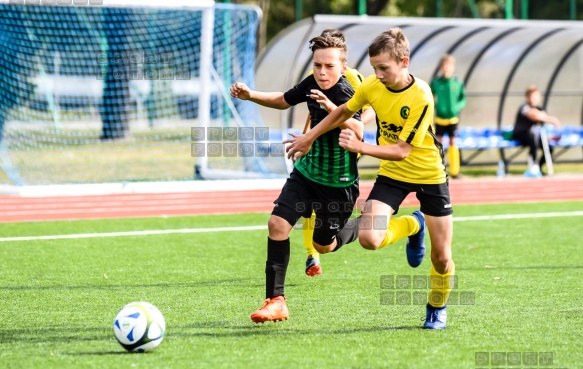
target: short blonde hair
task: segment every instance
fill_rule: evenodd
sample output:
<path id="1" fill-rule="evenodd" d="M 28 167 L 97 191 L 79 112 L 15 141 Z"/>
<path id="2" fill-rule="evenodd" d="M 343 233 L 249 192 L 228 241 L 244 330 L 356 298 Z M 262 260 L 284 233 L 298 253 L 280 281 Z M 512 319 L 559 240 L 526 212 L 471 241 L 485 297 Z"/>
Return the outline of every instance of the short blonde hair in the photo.
<path id="1" fill-rule="evenodd" d="M 449 54 L 445 54 L 441 59 L 440 62 L 440 66 L 441 66 L 448 62 L 455 64 L 455 59 L 453 55 Z"/>
<path id="2" fill-rule="evenodd" d="M 392 59 L 396 61 L 400 61 L 404 58 L 410 56 L 409 43 L 401 28 L 397 27 L 394 27 L 384 32 L 375 39 L 369 47 L 368 50 L 369 57 L 377 56 L 382 53 L 386 53 Z"/>

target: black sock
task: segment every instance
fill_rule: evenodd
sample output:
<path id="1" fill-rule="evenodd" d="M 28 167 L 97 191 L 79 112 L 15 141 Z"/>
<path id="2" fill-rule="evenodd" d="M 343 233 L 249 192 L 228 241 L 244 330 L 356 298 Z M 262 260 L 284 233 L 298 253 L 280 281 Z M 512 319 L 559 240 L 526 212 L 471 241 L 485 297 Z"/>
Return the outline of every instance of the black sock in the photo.
<path id="1" fill-rule="evenodd" d="M 348 244 L 358 239 L 358 232 L 359 224 L 362 216 L 356 217 L 358 218 L 349 219 L 345 225 L 338 233 L 336 237 L 337 245 L 333 252 L 335 252 L 343 246 L 343 245 Z"/>
<path id="2" fill-rule="evenodd" d="M 267 249 L 267 258 L 265 271 L 266 277 L 266 298 L 272 298 L 278 296 L 284 296 L 284 288 L 286 273 L 290 255 L 290 242 L 289 238 L 282 241 L 276 241 L 268 238 Z"/>

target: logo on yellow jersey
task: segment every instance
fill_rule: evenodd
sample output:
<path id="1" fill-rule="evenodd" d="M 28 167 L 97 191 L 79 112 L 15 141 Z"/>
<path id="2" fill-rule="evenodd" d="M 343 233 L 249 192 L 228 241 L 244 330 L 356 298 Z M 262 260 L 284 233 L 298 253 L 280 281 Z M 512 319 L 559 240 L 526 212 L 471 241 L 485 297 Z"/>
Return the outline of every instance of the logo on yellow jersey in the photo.
<path id="1" fill-rule="evenodd" d="M 380 122 L 381 127 L 385 130 L 386 130 L 397 133 L 402 131 L 403 127 L 397 125 L 392 123 L 388 123 L 383 121 L 384 122 Z"/>
<path id="2" fill-rule="evenodd" d="M 382 128 L 380 132 L 380 133 L 385 139 L 389 140 L 394 141 L 398 140 L 399 136 L 399 132 L 403 131 L 403 127 L 395 124 L 394 123 L 380 122 L 380 127 Z"/>
<path id="3" fill-rule="evenodd" d="M 410 111 L 410 108 L 407 106 L 403 106 L 400 111 L 400 114 L 403 119 L 407 119 L 409 115 Z"/>

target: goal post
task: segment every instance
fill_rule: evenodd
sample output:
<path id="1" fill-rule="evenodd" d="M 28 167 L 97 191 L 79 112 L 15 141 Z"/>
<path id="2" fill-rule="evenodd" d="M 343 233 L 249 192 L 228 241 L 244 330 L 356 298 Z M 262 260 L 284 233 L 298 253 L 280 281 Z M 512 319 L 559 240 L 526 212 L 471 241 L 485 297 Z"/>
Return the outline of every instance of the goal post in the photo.
<path id="1" fill-rule="evenodd" d="M 282 148 L 275 143 L 276 132 L 266 132 L 257 106 L 249 102 L 232 100 L 228 92 L 228 84 L 240 80 L 254 88 L 254 66 L 256 51 L 256 33 L 261 13 L 259 8 L 233 4 L 219 4 L 209 0 L 0 0 L 0 184 L 28 185 L 152 181 L 179 181 L 196 179 L 226 179 L 280 177 L 286 174 Z M 226 135 L 230 132 L 247 133 L 251 130 L 262 133 L 261 140 L 242 141 Z M 221 138 L 212 135 L 221 132 Z"/>

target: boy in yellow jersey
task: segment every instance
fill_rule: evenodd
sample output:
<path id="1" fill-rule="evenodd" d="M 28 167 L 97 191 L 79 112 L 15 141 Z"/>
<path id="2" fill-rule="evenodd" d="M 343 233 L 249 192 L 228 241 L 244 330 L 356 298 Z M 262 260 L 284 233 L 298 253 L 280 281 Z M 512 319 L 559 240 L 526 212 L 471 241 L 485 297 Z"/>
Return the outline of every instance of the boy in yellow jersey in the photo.
<path id="1" fill-rule="evenodd" d="M 460 177 L 460 156 L 459 149 L 456 145 L 455 138 L 458 129 L 460 112 L 466 105 L 466 96 L 463 82 L 459 79 L 453 76 L 455 69 L 455 58 L 451 55 L 447 54 L 441 59 L 440 66 L 441 76 L 432 80 L 430 86 L 435 99 L 435 133 L 441 143 L 444 135 L 447 134 L 449 140 L 447 153 L 448 157 L 449 173 L 452 178 L 456 178 Z"/>
<path id="2" fill-rule="evenodd" d="M 433 111 L 434 107 L 432 93 L 427 83 L 409 74 L 409 43 L 400 28 L 392 28 L 378 36 L 369 47 L 368 52 L 375 75 L 367 78 L 349 101 L 337 108 L 305 135 L 293 135 L 293 139 L 286 140 L 288 155 L 296 159 L 308 153 L 315 139 L 320 135 L 337 126 L 368 102 L 376 112 L 378 129 L 377 146 L 364 143 L 347 130 L 342 131 L 339 138 L 340 145 L 350 151 L 368 155 L 381 159 L 378 176 L 368 199 L 358 226 L 358 239 L 364 248 L 374 250 L 393 243 L 401 238 L 408 237 L 406 249 L 408 262 L 413 267 L 419 266 L 425 253 L 424 238 L 426 226 L 429 230 L 431 242 L 431 286 L 424 327 L 430 329 L 442 329 L 446 327 L 446 309 L 447 299 L 453 286 L 454 264 L 452 258 L 451 245 L 453 234 L 452 210 L 448 186 L 448 179 L 443 162 L 443 149 L 432 130 Z M 421 211 L 416 211 L 410 216 L 391 218 L 398 210 L 402 202 L 410 192 L 415 192 L 421 204 Z M 383 219 L 389 222 L 387 227 L 379 226 Z"/>
<path id="3" fill-rule="evenodd" d="M 322 274 L 322 270 L 319 255 L 313 244 L 313 235 L 316 224 L 316 216 L 314 212 L 310 218 L 303 218 L 303 226 L 304 246 L 307 251 L 307 256 L 305 270 L 306 275 L 312 277 Z M 357 70 L 346 66 L 346 70 L 343 74 L 355 91 L 356 91 L 364 79 L 363 75 Z M 370 105 L 365 105 L 362 110 L 361 118 L 364 125 L 374 120 L 375 116 L 373 109 L 370 109 Z M 336 29 L 326 29 L 319 35 L 323 37 L 328 36 L 340 39 L 345 44 L 346 40 L 343 32 Z M 305 133 L 310 129 L 311 121 L 311 116 L 308 115 L 304 128 L 303 133 Z M 309 74 L 314 74 L 311 70 Z"/>

